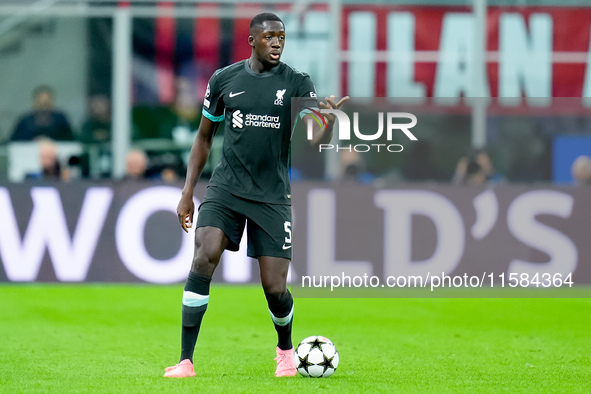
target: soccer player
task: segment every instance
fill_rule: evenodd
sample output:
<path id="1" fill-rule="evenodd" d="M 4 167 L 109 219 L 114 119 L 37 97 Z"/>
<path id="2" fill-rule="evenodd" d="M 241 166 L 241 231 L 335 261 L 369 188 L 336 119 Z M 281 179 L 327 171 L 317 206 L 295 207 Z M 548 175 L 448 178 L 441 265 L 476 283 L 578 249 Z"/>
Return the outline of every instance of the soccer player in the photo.
<path id="1" fill-rule="evenodd" d="M 165 369 L 164 377 L 188 377 L 195 376 L 192 360 L 200 326 L 208 304 L 211 279 L 224 249 L 237 251 L 246 224 L 248 242 L 247 255 L 258 259 L 262 285 L 278 338 L 275 376 L 296 376 L 296 370 L 293 359 L 294 350 L 291 339 L 293 312 L 293 299 L 286 285 L 292 245 L 290 188 L 288 176 L 288 156 L 291 133 L 291 97 L 308 98 L 306 106 L 326 109 L 337 108 L 348 98 L 343 98 L 336 105 L 331 98 L 317 104 L 315 88 L 309 76 L 297 71 L 280 61 L 285 41 L 284 25 L 280 18 L 270 13 L 261 13 L 251 20 L 248 41 L 252 49 L 250 58 L 216 71 L 209 81 L 204 101 L 203 115 L 190 156 L 185 183 L 177 210 L 179 221 L 185 231 L 192 226 L 194 210 L 193 197 L 194 189 L 207 160 L 213 136 L 220 121 L 225 120 L 223 155 L 210 180 L 203 202 L 200 206 L 195 233 L 195 249 L 191 268 L 184 289 L 182 304 L 182 326 L 180 363 Z M 324 114 L 324 126 L 314 123 L 314 144 L 330 140 L 332 127 L 336 117 L 332 114 Z"/>

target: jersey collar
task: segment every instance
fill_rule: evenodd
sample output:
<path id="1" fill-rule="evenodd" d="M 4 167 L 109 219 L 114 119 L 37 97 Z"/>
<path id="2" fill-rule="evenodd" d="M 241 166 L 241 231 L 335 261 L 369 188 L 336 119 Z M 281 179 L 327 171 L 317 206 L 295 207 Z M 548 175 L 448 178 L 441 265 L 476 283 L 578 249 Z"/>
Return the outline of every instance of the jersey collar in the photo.
<path id="1" fill-rule="evenodd" d="M 270 71 L 261 73 L 257 73 L 252 70 L 249 66 L 248 64 L 248 60 L 247 59 L 243 61 L 244 63 L 244 68 L 248 74 L 259 78 L 263 78 L 270 77 L 276 74 L 278 74 L 285 65 L 283 62 L 279 62 L 279 64 L 271 69 Z"/>

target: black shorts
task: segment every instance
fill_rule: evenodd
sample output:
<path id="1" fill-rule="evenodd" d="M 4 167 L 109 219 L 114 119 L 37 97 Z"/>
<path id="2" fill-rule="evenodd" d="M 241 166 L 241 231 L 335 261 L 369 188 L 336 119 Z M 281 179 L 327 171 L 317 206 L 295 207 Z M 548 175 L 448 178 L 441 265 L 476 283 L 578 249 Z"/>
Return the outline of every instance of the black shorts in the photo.
<path id="1" fill-rule="evenodd" d="M 279 257 L 291 260 L 292 254 L 291 205 L 263 203 L 238 197 L 218 187 L 208 186 L 203 203 L 199 207 L 196 228 L 210 226 L 221 229 L 229 240 L 228 250 L 237 251 L 246 225 L 248 246 L 247 253 L 248 257 L 257 258 L 261 256 Z"/>

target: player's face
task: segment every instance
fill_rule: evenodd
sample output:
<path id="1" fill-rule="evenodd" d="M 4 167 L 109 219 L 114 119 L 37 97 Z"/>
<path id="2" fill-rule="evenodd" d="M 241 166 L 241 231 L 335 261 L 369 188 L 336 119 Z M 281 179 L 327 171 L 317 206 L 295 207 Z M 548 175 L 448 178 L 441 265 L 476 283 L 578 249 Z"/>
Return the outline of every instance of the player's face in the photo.
<path id="1" fill-rule="evenodd" d="M 252 32 L 251 36 L 249 38 L 250 45 L 254 48 L 255 55 L 261 63 L 271 65 L 273 66 L 278 64 L 284 47 L 285 39 L 285 30 L 283 24 L 278 21 L 265 21 L 262 26 L 262 27 Z"/>

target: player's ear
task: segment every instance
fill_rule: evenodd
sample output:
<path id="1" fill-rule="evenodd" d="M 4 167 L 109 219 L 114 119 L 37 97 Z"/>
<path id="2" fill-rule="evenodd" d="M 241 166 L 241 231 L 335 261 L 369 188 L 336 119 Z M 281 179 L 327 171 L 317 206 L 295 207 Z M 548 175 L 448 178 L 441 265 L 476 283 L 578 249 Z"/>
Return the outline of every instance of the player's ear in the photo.
<path id="1" fill-rule="evenodd" d="M 249 45 L 252 47 L 254 47 L 254 41 L 255 39 L 253 35 L 249 35 L 248 40 Z"/>

